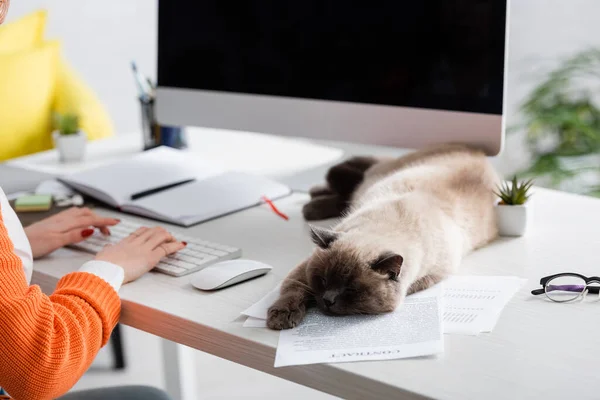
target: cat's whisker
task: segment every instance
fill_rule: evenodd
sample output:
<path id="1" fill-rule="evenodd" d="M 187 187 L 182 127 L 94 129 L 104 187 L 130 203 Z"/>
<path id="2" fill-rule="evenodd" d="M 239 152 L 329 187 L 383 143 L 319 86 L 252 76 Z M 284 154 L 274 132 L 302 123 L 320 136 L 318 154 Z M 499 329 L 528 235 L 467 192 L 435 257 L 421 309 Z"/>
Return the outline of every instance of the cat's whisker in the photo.
<path id="1" fill-rule="evenodd" d="M 323 262 L 323 264 L 326 260 L 325 259 L 325 254 L 324 256 L 323 252 L 316 252 L 315 254 L 319 261 Z"/>
<path id="2" fill-rule="evenodd" d="M 310 286 L 296 279 L 290 278 L 289 277 L 284 280 L 287 281 L 292 282 L 298 284 L 301 288 L 305 290 L 309 293 L 314 295 L 314 292 Z"/>

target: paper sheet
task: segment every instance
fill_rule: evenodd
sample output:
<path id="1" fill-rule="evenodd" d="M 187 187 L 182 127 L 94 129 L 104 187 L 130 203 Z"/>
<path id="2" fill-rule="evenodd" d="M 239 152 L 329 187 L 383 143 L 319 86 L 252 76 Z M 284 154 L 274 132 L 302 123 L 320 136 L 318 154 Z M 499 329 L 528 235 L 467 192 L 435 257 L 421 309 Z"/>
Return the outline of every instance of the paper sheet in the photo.
<path id="1" fill-rule="evenodd" d="M 455 334 L 476 335 L 482 332 L 491 332 L 495 326 L 505 305 L 527 280 L 512 276 L 453 276 L 443 282 L 443 299 L 442 303 L 443 315 L 443 325 L 444 333 Z M 275 302 L 279 294 L 280 284 L 258 302 L 241 313 L 249 317 L 243 326 L 257 328 L 266 327 L 266 322 L 259 322 L 267 319 L 267 309 Z"/>
<path id="2" fill-rule="evenodd" d="M 452 276 L 444 282 L 444 292 L 443 301 L 444 311 L 443 315 L 444 323 L 444 333 L 476 335 L 482 332 L 491 332 L 495 326 L 498 319 L 504 307 L 526 280 L 521 278 L 508 276 Z"/>
<path id="3" fill-rule="evenodd" d="M 266 320 L 269 307 L 277 300 L 279 295 L 281 283 L 273 289 L 257 302 L 247 309 L 240 314 L 259 319 Z"/>
<path id="4" fill-rule="evenodd" d="M 243 322 L 243 327 L 248 328 L 267 328 L 267 324 L 266 319 L 261 319 L 252 317 L 248 317 L 244 323 Z"/>
<path id="5" fill-rule="evenodd" d="M 377 315 L 328 316 L 315 309 L 310 309 L 302 323 L 294 329 L 281 331 L 275 362 L 275 367 L 321 363 L 395 359 L 431 355 L 443 352 L 443 342 L 440 300 L 442 287 L 438 286 L 406 298 L 402 307 L 392 313 Z"/>

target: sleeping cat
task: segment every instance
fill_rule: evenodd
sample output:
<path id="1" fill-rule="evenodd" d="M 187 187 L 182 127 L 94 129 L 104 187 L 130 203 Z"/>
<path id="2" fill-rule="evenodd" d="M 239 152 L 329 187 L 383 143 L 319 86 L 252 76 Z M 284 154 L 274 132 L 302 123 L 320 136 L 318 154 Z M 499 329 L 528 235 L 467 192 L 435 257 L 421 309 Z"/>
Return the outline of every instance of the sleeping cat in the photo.
<path id="1" fill-rule="evenodd" d="M 393 311 L 408 294 L 425 289 L 438 282 L 456 270 L 465 254 L 490 242 L 497 236 L 493 190 L 500 179 L 483 153 L 460 145 L 445 145 L 415 152 L 397 159 L 355 158 L 331 168 L 327 177 L 328 185 L 311 190 L 312 200 L 304 208 L 305 219 L 312 220 L 344 216 L 339 224 L 332 229 L 311 227 L 311 236 L 317 247 L 309 258 L 293 269 L 283 283 L 279 298 L 268 311 L 267 325 L 272 329 L 287 329 L 297 326 L 303 318 L 307 307 L 315 304 L 327 314 L 375 314 Z"/>

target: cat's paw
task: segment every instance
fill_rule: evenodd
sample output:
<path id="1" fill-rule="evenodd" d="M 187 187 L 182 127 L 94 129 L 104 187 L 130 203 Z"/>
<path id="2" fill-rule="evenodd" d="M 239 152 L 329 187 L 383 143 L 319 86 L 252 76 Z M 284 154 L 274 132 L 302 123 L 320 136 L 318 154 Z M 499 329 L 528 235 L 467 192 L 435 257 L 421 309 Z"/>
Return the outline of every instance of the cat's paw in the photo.
<path id="1" fill-rule="evenodd" d="M 294 328 L 301 322 L 305 315 L 306 310 L 304 304 L 297 307 L 286 305 L 279 305 L 275 304 L 268 310 L 267 325 L 270 329 L 278 330 Z"/>
<path id="2" fill-rule="evenodd" d="M 314 221 L 340 217 L 348 206 L 348 203 L 338 195 L 330 195 L 328 196 L 321 196 L 313 198 L 308 203 L 304 205 L 302 210 L 305 220 L 310 221 Z"/>
<path id="3" fill-rule="evenodd" d="M 335 193 L 326 185 L 320 184 L 322 185 L 317 185 L 310 188 L 309 190 L 309 194 L 311 198 L 315 198 L 317 197 L 334 195 Z"/>
<path id="4" fill-rule="evenodd" d="M 329 187 L 333 192 L 337 193 L 343 197 L 349 198 L 364 179 L 365 173 L 372 166 L 377 163 L 377 159 L 373 157 L 358 157 L 353 157 L 343 162 L 333 166 L 329 169 L 326 175 L 326 181 Z"/>

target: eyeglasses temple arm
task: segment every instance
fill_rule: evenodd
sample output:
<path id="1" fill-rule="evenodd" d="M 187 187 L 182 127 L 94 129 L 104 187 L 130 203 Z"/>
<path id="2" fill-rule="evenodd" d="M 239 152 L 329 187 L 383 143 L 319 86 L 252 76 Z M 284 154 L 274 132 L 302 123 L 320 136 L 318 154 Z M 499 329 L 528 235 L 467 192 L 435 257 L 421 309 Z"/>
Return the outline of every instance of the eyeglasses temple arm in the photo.
<path id="1" fill-rule="evenodd" d="M 599 294 L 600 292 L 600 286 L 588 286 L 587 289 L 589 293 L 595 294 Z M 539 288 L 541 289 L 536 289 L 531 291 L 531 294 L 534 295 L 538 295 L 546 293 L 544 288 Z"/>

